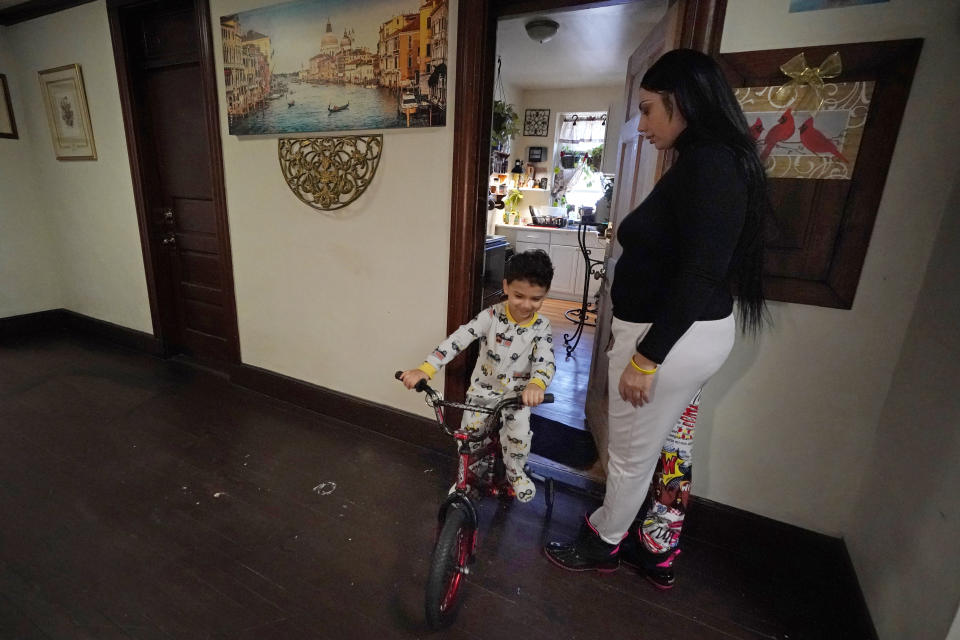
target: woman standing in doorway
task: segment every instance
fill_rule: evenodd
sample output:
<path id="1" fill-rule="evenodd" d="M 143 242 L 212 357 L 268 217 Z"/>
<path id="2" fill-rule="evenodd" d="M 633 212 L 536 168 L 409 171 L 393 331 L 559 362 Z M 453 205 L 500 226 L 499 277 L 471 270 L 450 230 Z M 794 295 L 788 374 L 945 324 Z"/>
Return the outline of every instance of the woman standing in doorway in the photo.
<path id="1" fill-rule="evenodd" d="M 639 92 L 639 132 L 658 150 L 675 149 L 679 157 L 642 203 L 622 220 L 616 235 L 624 251 L 617 264 L 611 289 L 613 345 L 609 353 L 609 460 L 604 504 L 586 517 L 574 542 L 550 542 L 544 549 L 549 560 L 566 569 L 612 571 L 623 561 L 642 570 L 657 587 L 670 589 L 689 477 L 689 454 L 665 444 L 688 405 L 698 396 L 700 387 L 724 364 L 735 339 L 732 287 L 737 286 L 740 327 L 744 333 L 759 331 L 765 315 L 762 281 L 764 219 L 769 208 L 764 169 L 739 104 L 715 61 L 704 53 L 680 49 L 666 53 L 644 74 Z M 665 505 L 653 498 L 641 512 L 656 466 L 662 456 L 672 467 L 658 474 L 665 486 L 659 497 L 672 496 Z"/>

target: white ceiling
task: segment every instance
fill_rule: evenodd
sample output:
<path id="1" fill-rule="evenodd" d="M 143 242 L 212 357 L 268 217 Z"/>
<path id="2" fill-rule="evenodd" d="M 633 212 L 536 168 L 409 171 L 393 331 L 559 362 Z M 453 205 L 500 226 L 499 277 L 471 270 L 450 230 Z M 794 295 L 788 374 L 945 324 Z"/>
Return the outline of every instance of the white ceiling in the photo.
<path id="1" fill-rule="evenodd" d="M 548 12 L 500 20 L 498 29 L 496 50 L 502 59 L 502 78 L 504 83 L 522 89 L 571 88 L 620 84 L 625 81 L 627 60 L 649 31 L 665 13 L 668 0 L 635 0 L 625 4 L 594 8 Z M 553 38 L 542 44 L 529 38 L 523 25 L 534 17 L 547 17 L 559 23 L 558 32 Z"/>

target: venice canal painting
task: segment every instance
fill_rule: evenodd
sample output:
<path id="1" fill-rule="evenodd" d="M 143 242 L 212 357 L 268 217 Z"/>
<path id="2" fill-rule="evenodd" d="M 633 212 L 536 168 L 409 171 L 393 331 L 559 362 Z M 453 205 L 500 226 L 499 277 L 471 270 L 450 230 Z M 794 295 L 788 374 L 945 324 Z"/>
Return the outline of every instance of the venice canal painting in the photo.
<path id="1" fill-rule="evenodd" d="M 220 17 L 229 132 L 233 135 L 259 135 L 416 127 L 445 126 L 446 107 L 448 0 L 300 0 Z"/>

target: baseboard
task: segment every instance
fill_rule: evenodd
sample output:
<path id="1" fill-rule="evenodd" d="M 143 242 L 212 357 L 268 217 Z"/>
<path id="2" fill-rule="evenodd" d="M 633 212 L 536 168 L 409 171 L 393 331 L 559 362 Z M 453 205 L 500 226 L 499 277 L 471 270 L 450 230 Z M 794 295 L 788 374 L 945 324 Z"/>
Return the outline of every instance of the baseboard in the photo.
<path id="1" fill-rule="evenodd" d="M 11 339 L 38 334 L 55 332 L 64 328 L 63 315 L 63 309 L 54 309 L 38 312 L 0 318 L 0 339 Z"/>
<path id="2" fill-rule="evenodd" d="M 33 335 L 66 331 L 103 340 L 116 345 L 154 355 L 162 355 L 162 346 L 157 338 L 150 334 L 111 323 L 61 308 L 4 318 L 0 318 L 0 337 L 8 339 Z"/>
<path id="3" fill-rule="evenodd" d="M 65 309 L 61 309 L 64 325 L 69 330 L 89 336 L 98 338 L 128 348 L 144 352 L 153 355 L 162 355 L 163 351 L 161 343 L 154 335 L 132 329 L 94 318 Z"/>
<path id="4" fill-rule="evenodd" d="M 450 454 L 454 451 L 453 439 L 442 433 L 434 420 L 345 394 L 251 365 L 241 364 L 231 370 L 231 381 L 238 385 L 325 415 L 330 416 L 408 443 Z"/>
<path id="5" fill-rule="evenodd" d="M 746 562 L 774 562 L 784 572 L 796 566 L 798 575 L 803 575 L 811 566 L 821 568 L 824 578 L 817 586 L 818 591 L 842 613 L 835 620 L 836 637 L 877 640 L 877 634 L 845 543 L 842 539 L 822 534 L 703 498 L 692 495 L 683 527 L 683 538 L 691 538 L 741 554 Z"/>

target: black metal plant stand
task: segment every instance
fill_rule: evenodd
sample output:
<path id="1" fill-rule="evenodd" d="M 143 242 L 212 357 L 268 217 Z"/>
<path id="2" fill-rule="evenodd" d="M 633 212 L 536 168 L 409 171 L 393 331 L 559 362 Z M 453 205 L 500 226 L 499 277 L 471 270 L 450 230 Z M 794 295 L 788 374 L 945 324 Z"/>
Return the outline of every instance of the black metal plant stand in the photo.
<path id="1" fill-rule="evenodd" d="M 605 277 L 605 270 L 603 266 L 603 261 L 591 257 L 591 249 L 586 247 L 586 234 L 588 225 L 581 222 L 578 228 L 578 243 L 585 263 L 582 300 L 580 307 L 568 310 L 564 314 L 568 319 L 577 325 L 572 334 L 564 334 L 564 343 L 566 351 L 566 357 L 569 358 L 576 349 L 582 335 L 584 326 L 596 326 L 597 304 L 589 302 L 589 286 L 591 277 L 598 280 Z M 594 321 L 588 320 L 588 314 L 593 314 Z"/>

